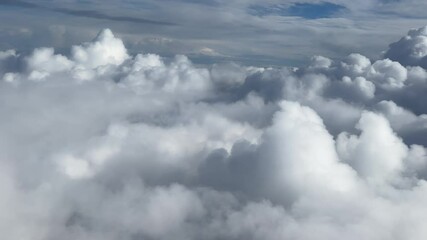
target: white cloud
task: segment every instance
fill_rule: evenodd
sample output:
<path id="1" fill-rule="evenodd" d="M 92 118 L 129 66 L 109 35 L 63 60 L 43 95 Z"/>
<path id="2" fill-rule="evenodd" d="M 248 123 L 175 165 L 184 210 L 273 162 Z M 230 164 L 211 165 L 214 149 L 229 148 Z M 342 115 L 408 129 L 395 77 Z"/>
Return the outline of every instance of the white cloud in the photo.
<path id="1" fill-rule="evenodd" d="M 331 65 L 332 64 L 332 60 L 322 56 L 315 56 L 311 58 L 311 63 L 310 67 L 317 68 L 324 68 L 328 69 Z"/>
<path id="2" fill-rule="evenodd" d="M 106 29 L 101 31 L 95 39 L 94 42 L 86 43 L 81 46 L 74 46 L 72 49 L 72 58 L 76 63 L 81 65 L 87 68 L 94 68 L 110 64 L 115 65 L 119 65 L 123 63 L 128 57 L 127 51 L 121 39 L 116 38 L 113 34 L 110 29 Z"/>
<path id="3" fill-rule="evenodd" d="M 274 177 L 277 182 L 274 183 L 277 187 L 276 191 L 288 196 L 285 188 L 289 188 L 290 196 L 293 192 L 302 193 L 315 191 L 316 193 L 320 188 L 323 191 L 329 191 L 333 194 L 349 192 L 355 191 L 356 185 L 355 173 L 347 166 L 340 163 L 334 145 L 333 139 L 324 126 L 321 118 L 310 108 L 300 106 L 298 103 L 288 102 L 281 103 L 282 110 L 275 115 L 273 125 L 271 129 L 267 130 L 267 137 L 271 142 L 266 142 L 272 146 L 273 157 L 277 162 L 275 166 L 278 176 Z"/>
<path id="4" fill-rule="evenodd" d="M 70 55 L 55 54 L 54 48 L 38 48 L 25 57 L 13 50 L 0 53 L 0 133 L 0 231 L 5 238 L 13 240 L 30 238 L 36 240 L 57 239 L 74 240 L 95 239 L 264 239 L 405 239 L 416 240 L 425 238 L 427 178 L 427 109 L 424 103 L 427 76 L 422 66 L 403 67 L 399 62 L 386 59 L 373 61 L 359 54 L 351 54 L 342 61 L 316 56 L 307 68 L 267 68 L 247 67 L 232 63 L 218 63 L 208 67 L 195 65 L 185 55 L 166 60 L 155 54 L 129 55 L 123 43 L 108 30 L 104 30 L 93 41 L 72 47 Z"/>
<path id="5" fill-rule="evenodd" d="M 30 74 L 30 79 L 40 80 L 46 77 L 52 73 L 66 71 L 72 68 L 74 63 L 64 56 L 60 55 L 54 55 L 54 49 L 50 48 L 40 48 L 34 50 L 30 56 L 26 58 L 27 67 Z"/>
<path id="6" fill-rule="evenodd" d="M 389 89 L 399 88 L 404 86 L 404 82 L 407 78 L 407 70 L 397 62 L 394 62 L 388 59 L 379 60 L 374 63 L 369 70 L 367 77 L 382 88 Z"/>
<path id="7" fill-rule="evenodd" d="M 394 134 L 386 119 L 383 117 L 370 112 L 364 112 L 357 126 L 362 131 L 359 137 L 343 133 L 339 135 L 337 145 L 342 159 L 347 162 L 359 173 L 361 177 L 374 184 L 379 184 L 396 179 L 403 169 L 403 160 L 407 155 L 408 150 L 406 146 L 399 137 Z"/>
<path id="8" fill-rule="evenodd" d="M 352 77 L 356 76 L 360 76 L 364 74 L 371 65 L 371 61 L 366 57 L 360 54 L 354 54 L 354 53 L 349 55 L 341 65 L 346 75 L 348 75 Z"/>

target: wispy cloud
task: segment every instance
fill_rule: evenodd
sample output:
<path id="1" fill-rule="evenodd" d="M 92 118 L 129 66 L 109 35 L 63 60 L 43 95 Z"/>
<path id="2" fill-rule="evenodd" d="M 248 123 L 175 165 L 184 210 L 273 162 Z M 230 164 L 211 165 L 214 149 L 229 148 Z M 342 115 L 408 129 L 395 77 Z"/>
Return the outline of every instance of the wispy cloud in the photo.
<path id="1" fill-rule="evenodd" d="M 262 16 L 272 15 L 287 16 L 296 16 L 308 19 L 331 18 L 337 16 L 347 8 L 337 4 L 326 2 L 319 3 L 301 3 L 285 4 L 263 5 L 253 5 L 249 7 L 249 12 L 255 15 Z"/>
<path id="2" fill-rule="evenodd" d="M 165 25 L 176 25 L 173 23 L 167 22 L 135 17 L 125 16 L 115 16 L 106 14 L 98 11 L 92 10 L 73 9 L 57 7 L 51 7 L 39 4 L 32 3 L 23 1 L 7 0 L 0 0 L 0 5 L 6 5 L 20 7 L 25 8 L 29 8 L 40 9 L 48 11 L 56 12 L 69 15 L 81 17 L 86 17 L 90 18 L 108 20 L 122 22 L 138 23 L 142 24 Z"/>

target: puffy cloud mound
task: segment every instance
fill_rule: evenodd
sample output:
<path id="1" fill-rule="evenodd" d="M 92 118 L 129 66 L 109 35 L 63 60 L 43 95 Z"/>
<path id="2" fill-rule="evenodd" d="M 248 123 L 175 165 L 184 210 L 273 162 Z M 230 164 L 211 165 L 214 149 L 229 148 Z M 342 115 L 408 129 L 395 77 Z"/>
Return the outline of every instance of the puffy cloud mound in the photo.
<path id="1" fill-rule="evenodd" d="M 373 61 L 359 54 L 351 54 L 339 62 L 320 56 L 313 57 L 310 65 L 302 68 L 268 68 L 248 67 L 233 63 L 222 63 L 209 66 L 196 66 L 185 56 L 178 56 L 167 61 L 155 54 L 129 55 L 122 41 L 109 30 L 103 30 L 93 41 L 72 47 L 69 55 L 56 54 L 53 48 L 40 48 L 27 55 L 11 50 L 0 52 L 0 229 L 3 239 L 65 240 L 204 239 L 300 239 L 371 239 L 420 240 L 426 238 L 427 206 L 427 97 L 427 74 L 424 69 L 422 47 L 424 29 L 415 31 L 391 46 L 386 59 Z"/>
<path id="2" fill-rule="evenodd" d="M 72 57 L 76 63 L 85 66 L 92 67 L 96 67 L 105 65 L 109 64 L 118 65 L 122 64 L 128 57 L 126 48 L 121 40 L 114 37 L 113 33 L 109 29 L 105 29 L 99 33 L 94 42 L 88 43 L 81 46 L 74 46 L 72 49 Z"/>
<path id="3" fill-rule="evenodd" d="M 398 41 L 394 43 L 390 44 L 389 48 L 385 54 L 385 57 L 399 62 L 404 65 L 415 66 L 419 66 L 427 68 L 427 26 L 419 29 L 413 29 L 409 31 L 407 35 L 403 37 Z"/>

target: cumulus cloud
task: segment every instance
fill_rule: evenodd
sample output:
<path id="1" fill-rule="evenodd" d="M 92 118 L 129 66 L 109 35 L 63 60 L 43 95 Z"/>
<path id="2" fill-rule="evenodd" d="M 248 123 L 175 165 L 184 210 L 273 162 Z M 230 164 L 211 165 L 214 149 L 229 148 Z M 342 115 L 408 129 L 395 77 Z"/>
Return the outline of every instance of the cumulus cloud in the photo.
<path id="1" fill-rule="evenodd" d="M 385 57 L 394 60 L 398 61 L 404 65 L 427 67 L 427 27 L 423 27 L 419 29 L 413 29 L 409 31 L 407 35 L 403 37 L 398 41 L 394 43 L 390 44 L 389 48 L 385 54 Z"/>
<path id="2" fill-rule="evenodd" d="M 92 41 L 71 47 L 68 54 L 59 54 L 52 48 L 38 48 L 26 55 L 16 50 L 0 51 L 0 213 L 0 230 L 5 239 L 31 239 L 38 240 L 61 239 L 130 239 L 405 239 L 418 240 L 426 237 L 427 195 L 427 112 L 425 92 L 427 88 L 427 75 L 421 60 L 407 63 L 406 55 L 395 55 L 375 61 L 359 54 L 351 54 L 340 61 L 316 55 L 306 68 L 264 68 L 245 66 L 234 63 L 219 63 L 208 66 L 196 66 L 183 54 L 167 60 L 155 54 L 130 55 L 123 42 L 108 29 L 102 31 Z M 410 53 L 418 51 L 419 46 L 408 40 L 401 40 Z M 409 32 L 414 38 L 423 33 L 423 29 Z"/>
<path id="3" fill-rule="evenodd" d="M 72 57 L 76 63 L 84 66 L 93 68 L 109 64 L 118 65 L 122 64 L 127 57 L 128 59 L 127 51 L 123 44 L 121 40 L 114 37 L 110 29 L 105 29 L 99 33 L 94 42 L 88 43 L 81 46 L 74 46 L 72 49 Z"/>

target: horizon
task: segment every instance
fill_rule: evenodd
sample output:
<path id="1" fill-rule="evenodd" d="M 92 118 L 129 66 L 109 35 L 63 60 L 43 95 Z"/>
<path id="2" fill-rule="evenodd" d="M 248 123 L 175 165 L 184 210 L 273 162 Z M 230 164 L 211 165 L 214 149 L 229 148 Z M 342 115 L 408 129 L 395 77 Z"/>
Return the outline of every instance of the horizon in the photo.
<path id="1" fill-rule="evenodd" d="M 427 17 L 416 11 L 426 4 L 421 1 L 411 4 L 400 1 L 385 1 L 367 0 L 360 4 L 354 4 L 348 1 L 243 1 L 191 1 L 187 0 L 173 1 L 115 1 L 99 2 L 94 0 L 82 1 L 42 1 L 2 0 L 0 4 L 2 13 L 0 29 L 3 33 L 1 38 L 0 50 L 15 49 L 28 52 L 37 47 L 55 47 L 59 53 L 66 53 L 68 46 L 92 40 L 95 34 L 104 28 L 109 28 L 124 41 L 131 53 L 148 52 L 168 57 L 181 54 L 189 56 L 195 63 L 208 63 L 232 61 L 247 65 L 266 66 L 275 66 L 288 65 L 300 67 L 308 63 L 311 56 L 320 55 L 333 59 L 340 59 L 352 53 L 360 53 L 372 59 L 380 59 L 390 43 L 396 41 L 410 29 L 425 26 Z M 412 16 L 407 16 L 411 10 L 417 13 Z M 9 27 L 12 22 L 15 28 Z"/>

